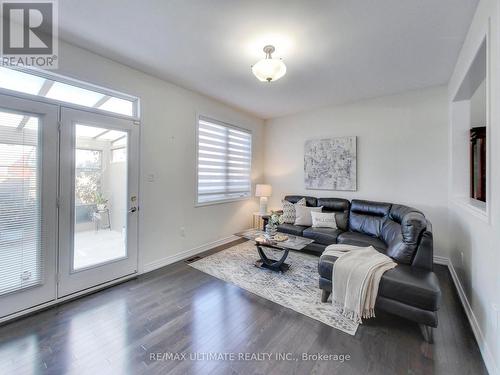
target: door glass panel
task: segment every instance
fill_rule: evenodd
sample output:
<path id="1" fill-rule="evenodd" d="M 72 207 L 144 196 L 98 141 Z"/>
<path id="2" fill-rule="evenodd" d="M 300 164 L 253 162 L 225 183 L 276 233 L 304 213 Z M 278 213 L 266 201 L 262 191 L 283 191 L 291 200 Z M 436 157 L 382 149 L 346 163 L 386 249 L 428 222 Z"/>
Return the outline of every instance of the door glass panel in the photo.
<path id="1" fill-rule="evenodd" d="M 42 279 L 43 263 L 41 247 L 41 218 L 40 195 L 39 118 L 29 115 L 6 112 L 0 110 L 0 295 L 41 284 Z"/>
<path id="2" fill-rule="evenodd" d="M 82 269 L 123 258 L 127 256 L 126 241 L 127 206 L 127 180 L 128 133 L 99 127 L 76 124 L 75 160 L 74 225 L 74 237 L 73 270 Z M 122 154 L 120 158 L 115 157 L 117 150 L 121 150 Z"/>

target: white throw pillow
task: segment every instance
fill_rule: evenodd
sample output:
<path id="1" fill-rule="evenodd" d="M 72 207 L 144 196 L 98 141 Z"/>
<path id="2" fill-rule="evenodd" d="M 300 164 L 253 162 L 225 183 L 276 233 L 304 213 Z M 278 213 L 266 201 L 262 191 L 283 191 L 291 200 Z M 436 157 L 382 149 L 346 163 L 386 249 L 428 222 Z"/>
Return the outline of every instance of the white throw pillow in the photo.
<path id="1" fill-rule="evenodd" d="M 312 226 L 312 219 L 311 212 L 320 212 L 322 211 L 322 207 L 312 207 L 300 206 L 296 206 L 296 218 L 294 224 L 294 225 L 307 226 Z"/>
<path id="2" fill-rule="evenodd" d="M 312 219 L 312 227 L 317 228 L 328 228 L 337 229 L 336 218 L 336 217 L 335 213 L 317 212 L 312 211 L 311 213 Z"/>
<path id="3" fill-rule="evenodd" d="M 296 216 L 296 206 L 305 206 L 306 204 L 306 199 L 302 198 L 295 204 L 285 200 L 282 200 L 283 212 L 283 223 L 294 224 Z"/>

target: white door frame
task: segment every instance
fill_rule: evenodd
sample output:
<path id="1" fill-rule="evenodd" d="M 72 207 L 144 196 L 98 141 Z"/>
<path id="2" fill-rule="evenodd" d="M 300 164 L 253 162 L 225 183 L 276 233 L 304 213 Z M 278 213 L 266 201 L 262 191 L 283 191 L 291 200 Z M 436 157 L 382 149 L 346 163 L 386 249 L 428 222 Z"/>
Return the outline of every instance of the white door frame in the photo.
<path id="1" fill-rule="evenodd" d="M 32 114 L 40 118 L 39 131 L 39 140 L 40 171 L 41 236 L 41 248 L 44 262 L 43 279 L 42 284 L 0 296 L 0 321 L 11 319 L 13 315 L 17 315 L 24 310 L 52 301 L 56 298 L 56 265 L 57 243 L 57 227 L 58 155 L 58 106 L 0 94 L 0 108 L 22 114 Z"/>
<path id="2" fill-rule="evenodd" d="M 63 297 L 137 273 L 138 267 L 138 211 L 128 213 L 127 218 L 127 257 L 79 270 L 72 270 L 73 259 L 74 221 L 74 176 L 75 138 L 74 131 L 76 123 L 128 132 L 128 188 L 127 197 L 128 205 L 127 209 L 138 207 L 139 193 L 139 126 L 134 121 L 85 111 L 61 107 L 60 145 L 59 228 L 58 298 Z M 130 201 L 132 196 L 136 196 L 136 202 Z"/>

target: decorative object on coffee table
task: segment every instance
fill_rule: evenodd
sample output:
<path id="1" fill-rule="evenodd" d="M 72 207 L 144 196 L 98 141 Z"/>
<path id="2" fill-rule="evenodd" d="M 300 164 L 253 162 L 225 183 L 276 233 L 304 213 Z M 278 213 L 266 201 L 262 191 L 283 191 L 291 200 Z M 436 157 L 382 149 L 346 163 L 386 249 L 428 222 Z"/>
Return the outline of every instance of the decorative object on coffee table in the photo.
<path id="1" fill-rule="evenodd" d="M 283 242 L 288 240 L 288 236 L 281 233 L 277 233 L 274 237 L 274 240 L 278 242 Z"/>
<path id="2" fill-rule="evenodd" d="M 278 213 L 273 211 L 267 221 L 265 228 L 266 233 L 266 237 L 269 239 L 273 239 L 277 232 L 277 226 L 283 224 L 283 215 L 279 214 Z"/>
<path id="3" fill-rule="evenodd" d="M 309 140 L 305 142 L 304 157 L 304 171 L 305 185 L 306 189 L 352 191 L 357 191 L 357 168 L 356 163 L 357 153 L 356 136 L 325 139 Z"/>
<path id="4" fill-rule="evenodd" d="M 277 226 L 272 224 L 268 223 L 265 228 L 266 236 L 267 238 L 271 239 L 276 235 L 277 231 Z"/>

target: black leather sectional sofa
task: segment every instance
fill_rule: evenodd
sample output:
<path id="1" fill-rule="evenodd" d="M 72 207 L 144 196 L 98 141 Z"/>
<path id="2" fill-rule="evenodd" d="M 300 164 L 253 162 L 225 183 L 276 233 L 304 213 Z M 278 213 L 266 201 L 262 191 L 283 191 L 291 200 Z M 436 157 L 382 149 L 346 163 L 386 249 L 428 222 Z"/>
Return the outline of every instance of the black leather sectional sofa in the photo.
<path id="1" fill-rule="evenodd" d="M 364 246 L 371 246 L 394 259 L 398 263 L 397 267 L 386 272 L 381 279 L 376 305 L 377 309 L 383 310 L 419 323 L 424 337 L 428 342 L 432 342 L 432 327 L 438 327 L 437 313 L 441 298 L 441 292 L 437 278 L 433 271 L 433 238 L 431 224 L 419 210 L 403 205 L 379 202 L 356 200 L 349 201 L 344 199 L 306 197 L 292 195 L 284 198 L 292 204 L 305 197 L 307 206 L 323 207 L 323 212 L 335 212 L 338 229 L 324 228 L 316 228 L 284 224 L 277 227 L 280 232 L 302 236 L 315 240 L 305 250 L 321 254 L 328 245 L 337 243 Z M 319 261 L 319 287 L 323 290 L 322 299 L 325 303 L 332 290 L 332 270 L 336 257 L 321 255 Z"/>

